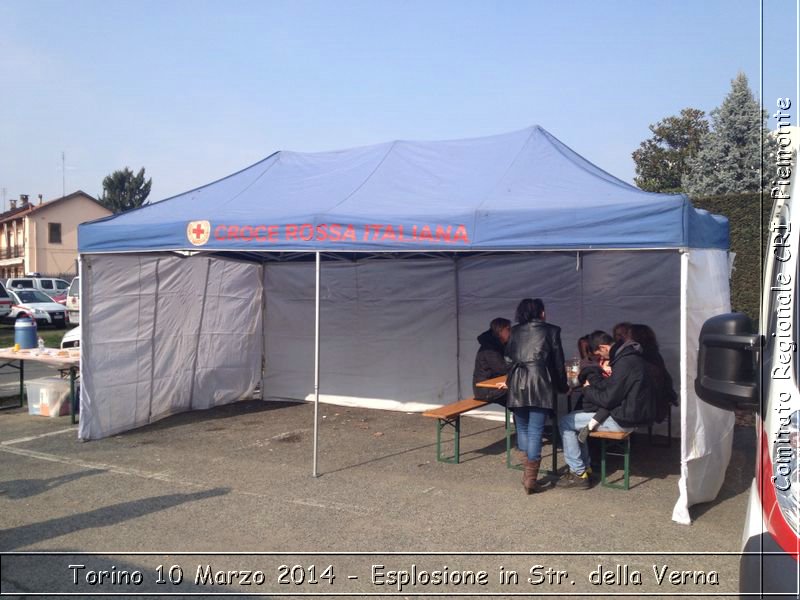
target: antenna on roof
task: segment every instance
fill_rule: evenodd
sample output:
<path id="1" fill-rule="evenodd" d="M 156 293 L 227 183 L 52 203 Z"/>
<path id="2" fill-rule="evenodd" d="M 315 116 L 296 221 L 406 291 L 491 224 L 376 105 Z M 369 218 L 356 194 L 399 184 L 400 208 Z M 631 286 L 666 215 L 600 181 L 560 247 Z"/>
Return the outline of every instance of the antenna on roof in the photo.
<path id="1" fill-rule="evenodd" d="M 73 166 L 68 167 L 66 166 L 65 151 L 61 150 L 61 164 L 60 168 L 62 172 L 62 197 L 66 197 L 66 171 L 67 169 L 71 170 L 75 170 L 77 168 Z"/>

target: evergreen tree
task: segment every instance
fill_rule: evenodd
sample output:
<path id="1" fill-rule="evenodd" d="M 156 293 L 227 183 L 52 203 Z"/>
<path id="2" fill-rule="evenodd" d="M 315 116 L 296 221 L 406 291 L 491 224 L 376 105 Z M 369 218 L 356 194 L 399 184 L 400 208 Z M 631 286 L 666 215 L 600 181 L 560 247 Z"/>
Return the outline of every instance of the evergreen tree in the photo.
<path id="1" fill-rule="evenodd" d="M 762 136 L 764 140 L 764 166 L 768 166 L 774 159 L 774 149 L 765 129 L 767 114 L 761 107 L 749 87 L 747 78 L 742 72 L 732 82 L 732 89 L 721 105 L 710 113 L 712 124 L 711 131 L 703 137 L 700 149 L 694 157 L 688 161 L 688 171 L 682 179 L 684 189 L 692 196 L 702 196 L 737 193 L 756 192 L 768 185 L 768 168 L 760 175 L 762 159 Z"/>
<path id="2" fill-rule="evenodd" d="M 117 170 L 103 179 L 103 192 L 98 201 L 114 213 L 121 213 L 142 206 L 150 193 L 152 178 L 145 181 L 145 169 L 141 168 L 136 175 L 127 167 L 122 170 Z"/>
<path id="3" fill-rule="evenodd" d="M 708 133 L 709 128 L 703 111 L 692 108 L 684 108 L 678 116 L 670 116 L 649 127 L 654 136 L 641 143 L 639 149 L 633 152 L 632 156 L 636 164 L 635 184 L 643 190 L 657 192 L 683 192 L 682 177 L 688 169 L 687 162 L 698 152 L 703 136 Z"/>

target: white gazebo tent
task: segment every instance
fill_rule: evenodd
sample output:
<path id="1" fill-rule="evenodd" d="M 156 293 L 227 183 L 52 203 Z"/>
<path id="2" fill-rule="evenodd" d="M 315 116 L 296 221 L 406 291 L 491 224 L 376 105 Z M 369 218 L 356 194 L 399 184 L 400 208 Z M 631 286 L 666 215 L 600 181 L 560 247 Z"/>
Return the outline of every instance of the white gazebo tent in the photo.
<path id="1" fill-rule="evenodd" d="M 440 142 L 396 142 L 345 151 L 310 154 L 279 152 L 222 180 L 134 211 L 81 226 L 82 384 L 80 438 L 96 439 L 138 427 L 178 412 L 206 408 L 250 397 L 260 385 L 264 399 L 315 400 L 350 406 L 419 411 L 470 395 L 475 338 L 495 316 L 509 316 L 522 297 L 543 297 L 549 320 L 559 325 L 568 355 L 580 335 L 625 320 L 647 323 L 657 332 L 664 356 L 680 390 L 681 480 L 673 520 L 689 523 L 688 506 L 716 497 L 731 454 L 733 415 L 700 402 L 693 391 L 698 333 L 706 317 L 729 310 L 728 232 L 726 219 L 693 208 L 685 196 L 647 193 L 614 178 L 581 157 L 538 126 L 488 138 Z M 315 419 L 314 473 L 317 468 Z"/>

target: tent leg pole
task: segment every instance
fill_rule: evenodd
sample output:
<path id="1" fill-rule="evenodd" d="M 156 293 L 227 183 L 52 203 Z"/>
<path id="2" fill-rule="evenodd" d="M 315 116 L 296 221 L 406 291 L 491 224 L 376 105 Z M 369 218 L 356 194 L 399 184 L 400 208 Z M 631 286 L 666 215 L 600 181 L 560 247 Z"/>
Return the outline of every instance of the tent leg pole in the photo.
<path id="1" fill-rule="evenodd" d="M 678 483 L 679 497 L 673 513 L 673 521 L 676 515 L 684 514 L 688 519 L 684 524 L 691 524 L 691 519 L 688 512 L 689 503 L 688 490 L 688 474 L 687 459 L 689 442 L 687 438 L 686 418 L 688 399 L 688 367 L 687 363 L 688 341 L 688 313 L 689 257 L 688 249 L 683 249 L 680 255 L 680 367 L 680 454 L 681 477 Z"/>
<path id="2" fill-rule="evenodd" d="M 315 340 L 314 363 L 314 428 L 313 451 L 313 462 L 312 477 L 319 477 L 318 468 L 318 448 L 319 426 L 319 375 L 320 371 L 319 367 L 320 349 L 320 252 L 315 252 Z"/>
<path id="3" fill-rule="evenodd" d="M 680 308 L 681 312 L 680 325 L 681 329 L 680 334 L 680 406 L 681 414 L 686 414 L 688 395 L 688 366 L 686 360 L 688 349 L 688 341 L 687 337 L 688 329 L 688 289 L 689 253 L 685 249 L 681 254 L 680 285 Z M 682 439 L 684 433 L 682 429 L 681 433 Z"/>
<path id="4" fill-rule="evenodd" d="M 460 370 L 461 364 L 460 331 L 460 311 L 459 307 L 460 297 L 459 274 L 458 269 L 459 269 L 458 260 L 455 256 L 453 259 L 454 277 L 455 309 L 455 317 L 456 333 L 455 337 L 456 349 L 456 371 L 457 393 L 457 400 L 462 398 L 461 374 Z"/>

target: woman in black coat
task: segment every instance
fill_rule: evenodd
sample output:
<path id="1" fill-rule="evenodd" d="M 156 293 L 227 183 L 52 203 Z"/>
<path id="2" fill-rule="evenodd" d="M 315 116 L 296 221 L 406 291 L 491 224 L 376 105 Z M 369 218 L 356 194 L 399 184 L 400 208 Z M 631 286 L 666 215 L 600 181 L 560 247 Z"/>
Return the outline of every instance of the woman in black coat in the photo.
<path id="1" fill-rule="evenodd" d="M 564 358 L 559 327 L 545 322 L 545 312 L 542 300 L 526 298 L 517 306 L 516 317 L 518 324 L 513 327 L 505 350 L 506 356 L 511 365 L 507 381 L 508 395 L 507 405 L 514 415 L 519 449 L 527 455 L 522 484 L 528 494 L 539 491 L 536 483 L 541 459 L 542 434 L 547 416 L 556 408 L 557 394 L 568 390 Z"/>

